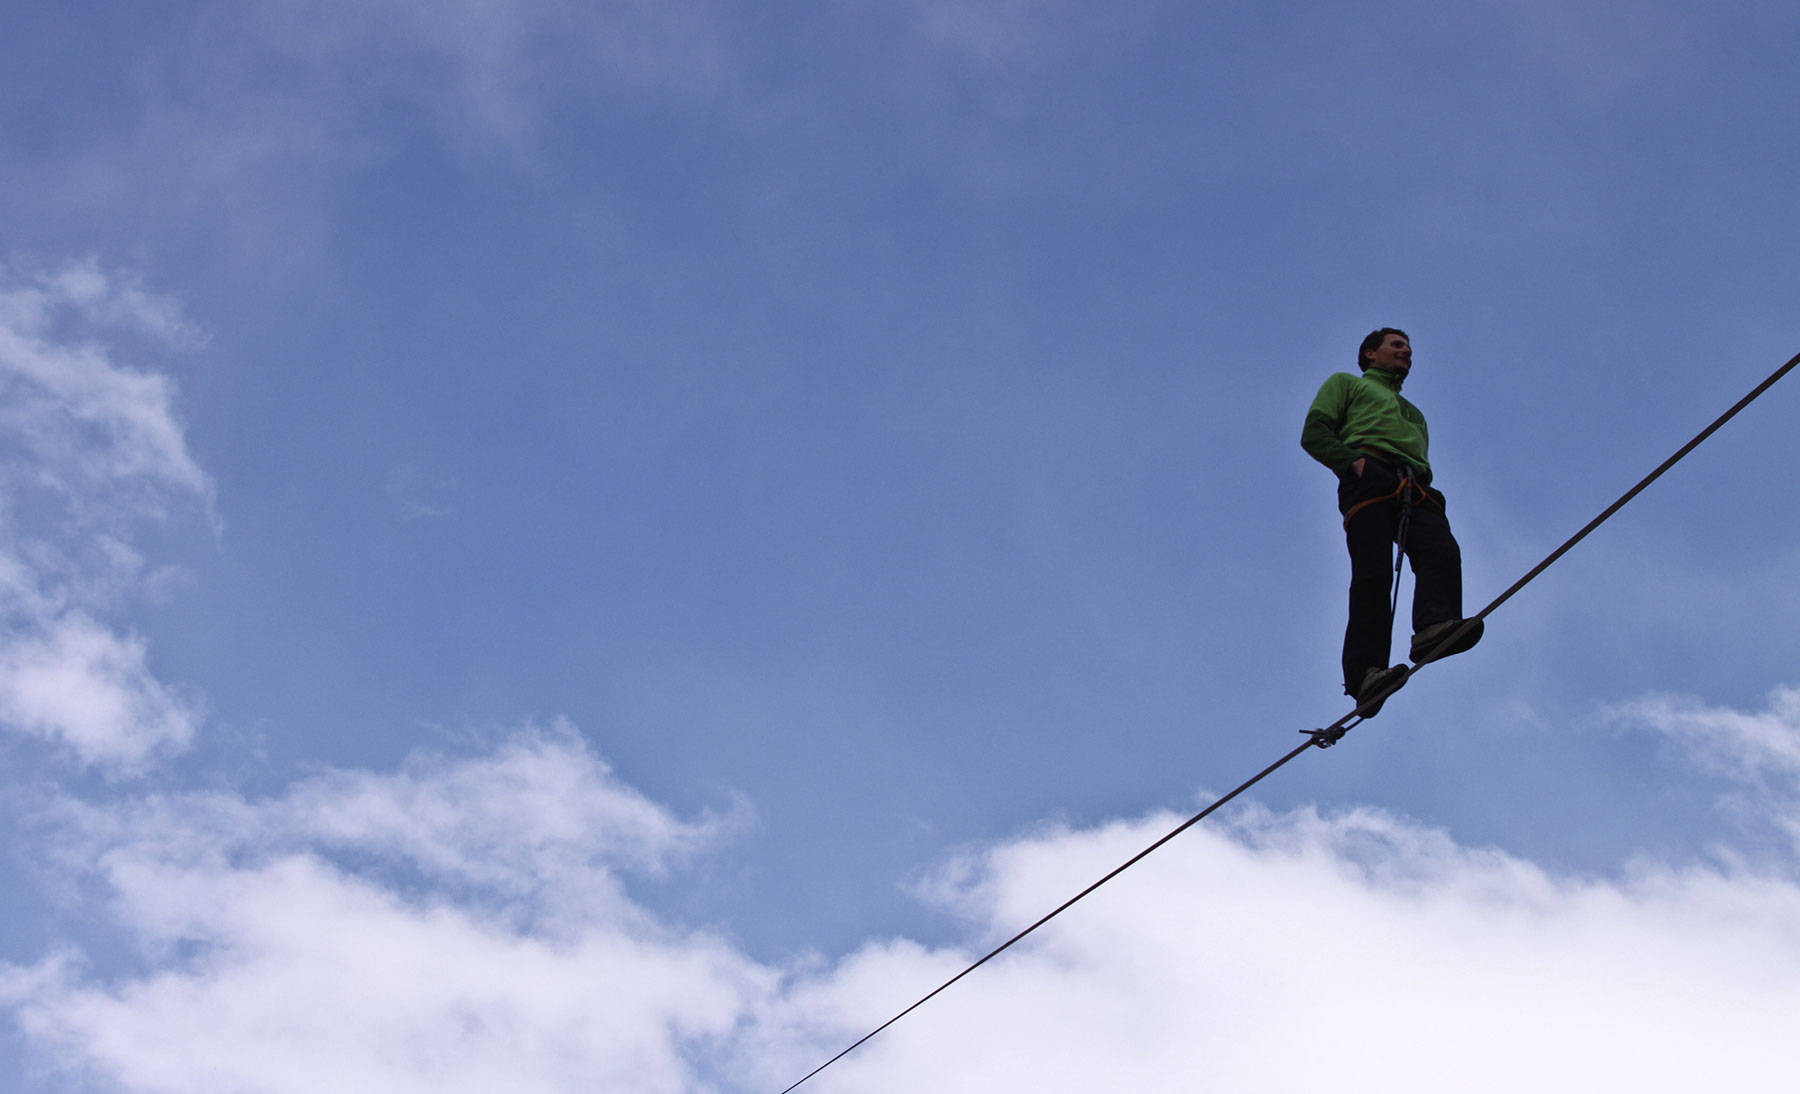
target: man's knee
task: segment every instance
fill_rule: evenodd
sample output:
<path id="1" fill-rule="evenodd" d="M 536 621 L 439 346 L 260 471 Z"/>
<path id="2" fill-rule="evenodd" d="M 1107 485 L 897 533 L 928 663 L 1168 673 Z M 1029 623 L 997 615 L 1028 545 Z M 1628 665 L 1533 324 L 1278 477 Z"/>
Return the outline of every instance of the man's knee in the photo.
<path id="1" fill-rule="evenodd" d="M 1459 545 L 1447 521 L 1441 513 L 1426 511 L 1430 515 L 1416 514 L 1408 535 L 1407 554 L 1413 558 L 1416 564 L 1451 565 L 1460 565 L 1461 558 Z"/>

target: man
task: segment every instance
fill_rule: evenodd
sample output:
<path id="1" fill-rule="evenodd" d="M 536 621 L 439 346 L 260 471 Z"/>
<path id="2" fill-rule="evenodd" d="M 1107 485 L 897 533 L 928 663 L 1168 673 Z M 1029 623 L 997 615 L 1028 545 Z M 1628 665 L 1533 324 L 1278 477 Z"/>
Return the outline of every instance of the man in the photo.
<path id="1" fill-rule="evenodd" d="M 1352 574 L 1342 662 L 1346 694 L 1355 697 L 1361 717 L 1374 717 L 1387 697 L 1406 681 L 1406 665 L 1388 666 L 1393 619 L 1390 597 L 1393 562 L 1388 545 L 1399 542 L 1414 571 L 1412 660 L 1420 663 L 1468 650 L 1481 638 L 1482 622 L 1475 619 L 1462 633 L 1461 553 L 1444 513 L 1444 495 L 1432 487 L 1425 417 L 1399 393 L 1413 362 L 1409 336 L 1393 327 L 1368 334 L 1357 351 L 1361 374 L 1336 373 L 1325 381 L 1307 414 L 1301 440 L 1307 453 L 1338 475 L 1338 508 L 1343 515 Z"/>

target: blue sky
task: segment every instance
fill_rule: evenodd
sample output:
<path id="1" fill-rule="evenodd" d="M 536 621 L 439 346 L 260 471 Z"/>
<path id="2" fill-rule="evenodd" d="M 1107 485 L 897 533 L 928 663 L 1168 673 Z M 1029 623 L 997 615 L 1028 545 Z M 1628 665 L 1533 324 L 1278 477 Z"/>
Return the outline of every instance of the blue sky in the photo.
<path id="1" fill-rule="evenodd" d="M 1475 609 L 1795 351 L 1796 12 L 1781 3 L 1160 4 L 1022 0 L 832 4 L 258 2 L 15 6 L 0 16 L 0 488 L 0 734 L 9 912 L 0 931 L 1 1083 L 17 1090 L 479 1090 L 775 1091 L 1344 710 L 1336 669 L 1347 571 L 1328 475 L 1297 447 L 1305 405 L 1373 326 L 1404 326 Z M 1341 748 L 1307 755 L 1044 940 L 815 1083 L 821 1091 L 983 1090 L 1042 1065 L 1030 1089 L 1088 1089 L 1128 1056 L 1141 1087 L 1206 1072 L 1222 1087 L 1434 1089 L 1510 1014 L 1518 1048 L 1462 1088 L 1583 1075 L 1653 1090 L 1729 1058 L 1738 1089 L 1769 1089 L 1798 1062 L 1786 1045 L 1798 989 L 1800 524 L 1778 487 L 1795 473 L 1794 390 L 1780 386 L 1502 611 L 1477 651 L 1425 673 Z M 1359 1014 L 1342 1043 L 1267 1074 L 1257 1055 L 1309 1010 Z M 1425 1022 L 1446 1047 L 1403 1075 L 1381 1069 Z M 1296 949 L 1279 926 L 1340 925 Z"/>

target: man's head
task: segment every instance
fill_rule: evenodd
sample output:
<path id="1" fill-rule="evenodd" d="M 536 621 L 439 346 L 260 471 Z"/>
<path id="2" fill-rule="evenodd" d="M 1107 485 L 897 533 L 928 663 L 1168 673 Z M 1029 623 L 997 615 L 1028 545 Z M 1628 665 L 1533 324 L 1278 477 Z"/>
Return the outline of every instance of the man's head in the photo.
<path id="1" fill-rule="evenodd" d="M 1396 328 L 1382 328 L 1372 332 L 1364 338 L 1359 349 L 1358 360 L 1359 368 L 1366 372 L 1371 367 L 1381 370 L 1405 375 L 1410 369 L 1412 354 L 1409 337 L 1404 332 Z"/>

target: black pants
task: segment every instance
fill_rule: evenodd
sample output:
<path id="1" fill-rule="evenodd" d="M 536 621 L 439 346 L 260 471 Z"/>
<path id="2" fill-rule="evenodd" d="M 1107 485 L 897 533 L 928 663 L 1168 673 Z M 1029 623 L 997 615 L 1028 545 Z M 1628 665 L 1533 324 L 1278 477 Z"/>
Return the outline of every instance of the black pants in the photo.
<path id="1" fill-rule="evenodd" d="M 1369 667 L 1388 667 L 1391 644 L 1390 600 L 1394 565 L 1392 550 L 1399 527 L 1403 503 L 1396 497 L 1364 506 L 1348 519 L 1346 535 L 1352 573 L 1349 595 L 1349 616 L 1343 648 L 1343 666 L 1347 689 L 1353 689 Z M 1404 551 L 1415 578 L 1412 614 L 1414 633 L 1432 624 L 1462 618 L 1461 552 L 1444 513 L 1444 496 L 1426 484 L 1415 482 Z M 1361 502 L 1393 495 L 1401 483 L 1401 470 L 1371 457 L 1366 459 L 1362 476 L 1347 471 L 1340 476 L 1338 499 L 1340 513 L 1348 513 Z"/>

